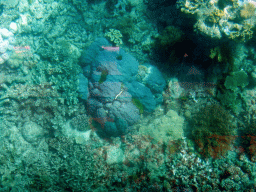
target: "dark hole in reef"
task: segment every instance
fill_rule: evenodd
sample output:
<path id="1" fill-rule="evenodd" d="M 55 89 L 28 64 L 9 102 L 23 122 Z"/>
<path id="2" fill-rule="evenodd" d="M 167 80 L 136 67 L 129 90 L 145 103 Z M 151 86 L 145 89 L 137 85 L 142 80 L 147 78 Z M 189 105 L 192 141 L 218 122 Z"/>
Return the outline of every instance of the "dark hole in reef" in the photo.
<path id="1" fill-rule="evenodd" d="M 131 3 L 128 3 L 125 8 L 125 9 L 129 14 L 132 10 L 132 6 Z"/>
<path id="2" fill-rule="evenodd" d="M 205 24 L 209 27 L 213 27 L 214 23 L 214 20 L 212 18 L 208 17 L 207 19 L 206 17 Z"/>
<path id="3" fill-rule="evenodd" d="M 170 46 L 166 46 L 164 47 L 160 45 L 156 45 L 156 47 L 154 51 L 154 57 L 153 59 L 157 61 L 155 62 L 161 63 L 160 66 L 160 70 L 165 71 L 172 71 L 175 66 L 179 64 L 189 64 L 200 67 L 207 68 L 208 68 L 211 63 L 210 60 L 209 56 L 205 54 L 205 48 L 198 43 L 196 43 L 190 39 L 186 37 L 181 40 Z"/>
<path id="4" fill-rule="evenodd" d="M 87 0 L 88 4 L 97 4 L 102 2 L 102 0 Z"/>
<path id="5" fill-rule="evenodd" d="M 122 55 L 120 54 L 119 53 L 116 57 L 117 60 L 122 60 Z"/>
<path id="6" fill-rule="evenodd" d="M 115 5 L 119 2 L 116 0 L 109 0 L 107 1 L 106 2 L 105 6 L 106 10 L 110 13 L 114 13 L 113 12 L 115 8 Z"/>

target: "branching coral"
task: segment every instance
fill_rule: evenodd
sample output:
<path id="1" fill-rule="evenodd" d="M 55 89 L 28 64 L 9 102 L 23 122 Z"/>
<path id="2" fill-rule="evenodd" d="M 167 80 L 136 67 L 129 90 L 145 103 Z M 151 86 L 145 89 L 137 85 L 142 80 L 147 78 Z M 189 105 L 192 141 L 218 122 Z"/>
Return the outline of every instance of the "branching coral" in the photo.
<path id="1" fill-rule="evenodd" d="M 116 45 L 120 45 L 123 44 L 122 37 L 123 37 L 120 31 L 115 29 L 110 29 L 110 31 L 105 33 L 105 37 L 111 38 L 110 39 L 110 41 L 116 44 Z"/>
<path id="2" fill-rule="evenodd" d="M 176 3 L 179 9 L 186 14 L 194 15 L 192 17 L 196 22 L 194 25 L 195 31 L 213 38 L 217 39 L 221 39 L 227 37 L 233 40 L 234 39 L 241 41 L 246 41 L 252 37 L 252 28 L 256 25 L 255 9 L 255 5 L 252 3 L 246 3 L 235 0 L 222 0 L 212 1 L 190 0 L 180 0 Z"/>

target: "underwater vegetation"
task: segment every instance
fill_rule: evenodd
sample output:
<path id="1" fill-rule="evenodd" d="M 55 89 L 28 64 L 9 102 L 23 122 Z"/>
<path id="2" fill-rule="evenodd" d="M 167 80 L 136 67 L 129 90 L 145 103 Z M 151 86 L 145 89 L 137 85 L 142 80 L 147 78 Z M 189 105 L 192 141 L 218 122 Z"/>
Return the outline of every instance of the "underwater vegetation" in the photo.
<path id="1" fill-rule="evenodd" d="M 168 62 L 174 62 L 172 63 L 178 62 L 179 59 L 177 55 L 177 52 L 179 52 L 179 49 L 177 49 L 178 45 L 176 48 L 175 44 L 184 40 L 184 35 L 183 31 L 179 28 L 174 26 L 167 26 L 157 38 L 157 42 L 156 40 L 154 44 L 154 49 L 157 50 L 158 55 L 159 53 L 159 52 L 163 54 L 163 57 L 170 61 Z"/>
<path id="2" fill-rule="evenodd" d="M 251 112 L 253 113 L 249 115 L 249 121 L 242 131 L 241 132 L 242 137 L 241 142 L 242 147 L 243 151 L 247 154 L 252 162 L 256 162 L 256 127 L 255 112 Z"/>
<path id="3" fill-rule="evenodd" d="M 241 97 L 240 96 L 240 91 L 244 89 L 249 83 L 249 79 L 247 74 L 245 71 L 241 70 L 240 71 L 232 72 L 225 78 L 224 87 L 218 94 L 217 97 L 221 102 L 224 106 L 232 110 L 233 112 L 238 113 L 241 111 L 242 101 Z"/>
<path id="4" fill-rule="evenodd" d="M 227 76 L 224 84 L 226 88 L 234 91 L 239 87 L 243 88 L 248 85 L 248 74 L 247 76 L 246 72 L 242 71 L 237 71 L 239 72 L 234 72 L 232 73 L 228 76 Z"/>
<path id="5" fill-rule="evenodd" d="M 204 157 L 208 157 L 219 158 L 225 155 L 230 148 L 230 144 L 234 141 L 234 126 L 232 122 L 232 118 L 231 114 L 220 105 L 218 104 L 212 104 L 204 107 L 196 114 L 192 121 L 193 128 L 192 131 L 192 136 L 195 141 L 198 148 L 199 153 L 201 153 Z"/>
<path id="6" fill-rule="evenodd" d="M 144 110 L 144 108 L 142 104 L 139 100 L 140 99 L 135 98 L 132 98 L 132 102 L 139 110 L 140 114 L 143 114 Z"/>
<path id="7" fill-rule="evenodd" d="M 219 77 L 218 83 L 217 98 L 225 108 L 226 107 L 231 110 L 237 114 L 241 112 L 243 107 L 242 104 L 245 100 L 241 97 L 241 93 L 249 87 L 253 86 L 253 78 L 251 72 L 253 71 L 254 49 L 250 48 L 245 48 L 244 44 L 239 44 L 232 42 L 225 42 L 227 43 L 222 43 L 210 49 L 209 50 L 209 58 L 212 59 L 212 65 L 219 65 L 222 69 L 222 73 Z"/>
<path id="8" fill-rule="evenodd" d="M 210 53 L 209 57 L 212 59 L 217 61 L 218 62 L 233 64 L 234 60 L 231 47 L 230 46 L 228 43 L 224 43 L 222 44 L 217 46 L 211 49 L 210 48 Z"/>
<path id="9" fill-rule="evenodd" d="M 160 41 L 161 46 L 170 46 L 172 45 L 181 39 L 184 34 L 178 27 L 172 26 L 167 26 L 163 31 L 161 35 L 158 38 Z"/>

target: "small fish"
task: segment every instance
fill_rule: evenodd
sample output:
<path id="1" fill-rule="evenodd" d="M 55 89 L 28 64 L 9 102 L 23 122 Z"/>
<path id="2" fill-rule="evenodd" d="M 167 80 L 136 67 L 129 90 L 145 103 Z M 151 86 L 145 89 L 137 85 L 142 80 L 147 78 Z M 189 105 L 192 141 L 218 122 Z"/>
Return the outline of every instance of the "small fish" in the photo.
<path id="1" fill-rule="evenodd" d="M 119 52 L 120 48 L 121 47 L 109 47 L 101 46 L 101 48 L 103 48 L 105 50 L 113 52 Z"/>
<path id="2" fill-rule="evenodd" d="M 25 49 L 30 50 L 30 46 L 23 46 L 25 47 L 19 46 L 14 46 L 13 49 L 18 50 L 24 50 Z"/>

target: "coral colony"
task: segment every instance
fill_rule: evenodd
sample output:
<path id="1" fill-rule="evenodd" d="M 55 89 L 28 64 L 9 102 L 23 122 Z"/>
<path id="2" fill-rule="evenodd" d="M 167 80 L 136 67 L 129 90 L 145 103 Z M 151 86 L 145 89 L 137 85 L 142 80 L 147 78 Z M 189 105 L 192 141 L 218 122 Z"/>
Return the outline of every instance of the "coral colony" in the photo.
<path id="1" fill-rule="evenodd" d="M 9 58 L 11 53 L 12 47 L 15 43 L 14 34 L 5 28 L 0 29 L 0 64 L 2 64 L 6 62 Z"/>

